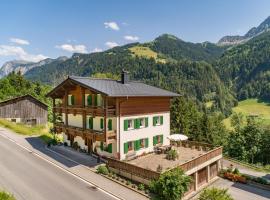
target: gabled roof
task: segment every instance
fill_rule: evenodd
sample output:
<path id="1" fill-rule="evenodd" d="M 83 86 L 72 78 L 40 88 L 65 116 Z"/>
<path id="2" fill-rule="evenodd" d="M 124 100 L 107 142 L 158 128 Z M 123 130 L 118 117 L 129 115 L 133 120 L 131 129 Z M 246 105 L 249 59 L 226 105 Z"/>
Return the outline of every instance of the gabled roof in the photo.
<path id="1" fill-rule="evenodd" d="M 28 94 L 26 95 L 25 95 L 17 97 L 10 99 L 0 102 L 0 107 L 6 105 L 18 102 L 19 101 L 21 101 L 27 99 L 39 105 L 45 109 L 49 108 L 48 107 L 47 105 L 37 99 L 32 96 Z"/>
<path id="2" fill-rule="evenodd" d="M 84 87 L 110 97 L 128 97 L 126 96 L 135 97 L 174 97 L 179 96 L 181 95 L 166 90 L 155 87 L 139 82 L 133 81 L 129 81 L 129 82 L 124 84 L 120 81 L 109 79 L 103 79 L 95 78 L 83 77 L 71 76 L 55 88 L 49 93 L 48 92 L 47 96 L 51 96 L 65 81 L 69 80 Z"/>

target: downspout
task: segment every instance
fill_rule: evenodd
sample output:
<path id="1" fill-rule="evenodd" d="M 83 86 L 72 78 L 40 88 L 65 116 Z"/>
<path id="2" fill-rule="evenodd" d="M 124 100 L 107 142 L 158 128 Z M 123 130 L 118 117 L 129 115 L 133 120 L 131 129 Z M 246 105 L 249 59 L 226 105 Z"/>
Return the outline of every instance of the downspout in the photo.
<path id="1" fill-rule="evenodd" d="M 119 159 L 120 161 L 121 148 L 120 135 L 121 131 L 120 122 L 121 111 L 120 113 L 121 109 L 121 105 L 122 103 L 127 101 L 128 100 L 128 96 L 126 96 L 126 100 L 120 101 L 119 100 L 118 107 L 118 113 L 119 111 L 118 116 L 118 120 L 119 134 L 118 142 L 119 150 Z"/>

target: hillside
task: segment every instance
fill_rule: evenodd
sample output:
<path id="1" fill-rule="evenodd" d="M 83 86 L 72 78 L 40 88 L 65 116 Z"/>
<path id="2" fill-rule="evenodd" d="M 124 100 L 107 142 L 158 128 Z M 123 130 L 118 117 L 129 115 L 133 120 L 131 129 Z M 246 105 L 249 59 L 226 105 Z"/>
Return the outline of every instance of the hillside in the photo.
<path id="1" fill-rule="evenodd" d="M 268 125 L 270 125 L 270 107 L 269 103 L 261 101 L 257 99 L 246 99 L 248 100 L 240 101 L 239 104 L 235 107 L 233 108 L 233 112 L 237 113 L 241 113 L 245 116 L 253 116 L 262 119 L 263 124 Z M 224 122 L 227 128 L 231 129 L 230 118 L 230 117 L 224 120 Z"/>
<path id="2" fill-rule="evenodd" d="M 269 83 L 270 79 L 270 32 L 266 32 L 252 39 L 244 44 L 239 45 L 226 51 L 222 57 L 218 61 L 215 65 L 219 73 L 221 78 L 229 88 L 236 93 L 239 100 L 250 98 L 270 99 L 270 87 Z"/>
<path id="3" fill-rule="evenodd" d="M 96 73 L 106 73 L 119 74 L 123 68 L 129 71 L 132 79 L 142 81 L 150 84 L 177 92 L 194 99 L 198 104 L 213 100 L 214 103 L 211 109 L 220 110 L 225 113 L 229 113 L 230 108 L 235 104 L 233 97 L 220 80 L 218 75 L 212 66 L 206 62 L 197 60 L 206 60 L 217 57 L 224 51 L 217 47 L 220 52 L 216 52 L 213 44 L 197 44 L 187 43 L 177 38 L 170 35 L 162 35 L 152 42 L 143 44 L 136 43 L 114 48 L 104 52 L 88 54 L 75 54 L 69 59 L 59 63 L 54 62 L 28 71 L 25 75 L 28 79 L 38 81 L 49 84 L 55 85 L 69 75 L 89 76 Z"/>

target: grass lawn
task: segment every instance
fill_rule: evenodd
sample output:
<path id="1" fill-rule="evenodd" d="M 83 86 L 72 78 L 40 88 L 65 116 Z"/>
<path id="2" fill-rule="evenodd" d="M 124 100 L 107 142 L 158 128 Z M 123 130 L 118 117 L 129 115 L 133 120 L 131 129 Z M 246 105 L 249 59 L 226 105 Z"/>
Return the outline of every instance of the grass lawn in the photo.
<path id="1" fill-rule="evenodd" d="M 166 60 L 161 58 L 158 58 L 158 53 L 157 53 L 149 48 L 150 47 L 137 46 L 135 46 L 128 49 L 134 54 L 131 55 L 135 56 L 149 58 L 154 58 L 157 62 L 166 63 Z"/>
<path id="2" fill-rule="evenodd" d="M 32 136 L 37 136 L 41 139 L 46 143 L 53 139 L 53 136 L 50 132 L 49 134 L 49 130 L 52 125 L 48 123 L 48 124 L 46 127 L 45 125 L 41 126 L 28 126 L 23 124 L 11 122 L 3 119 L 0 119 L 0 126 L 7 128 L 15 132 L 16 133 L 23 135 Z"/>
<path id="3" fill-rule="evenodd" d="M 246 99 L 248 100 L 241 101 L 237 104 L 239 105 L 233 108 L 233 112 L 240 113 L 244 114 L 246 116 L 250 116 L 250 115 L 259 117 L 262 119 L 262 123 L 266 125 L 270 125 L 270 104 L 266 102 L 261 102 L 257 99 Z M 229 129 L 231 129 L 230 118 L 231 117 L 227 118 L 224 121 L 225 126 Z"/>

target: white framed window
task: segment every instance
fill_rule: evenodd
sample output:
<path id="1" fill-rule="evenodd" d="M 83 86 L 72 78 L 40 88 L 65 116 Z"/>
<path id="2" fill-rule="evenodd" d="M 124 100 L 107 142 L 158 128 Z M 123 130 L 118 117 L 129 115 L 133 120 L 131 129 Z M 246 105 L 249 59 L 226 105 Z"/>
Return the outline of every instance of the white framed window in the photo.
<path id="1" fill-rule="evenodd" d="M 130 119 L 128 121 L 127 119 L 127 124 L 128 126 L 127 125 L 128 130 L 130 130 L 134 129 L 134 120 Z"/>
<path id="2" fill-rule="evenodd" d="M 134 144 L 131 140 L 129 143 L 128 141 L 128 151 L 133 151 L 134 149 Z"/>
<path id="3" fill-rule="evenodd" d="M 153 119 L 153 126 L 159 126 L 163 124 L 163 116 L 154 116 Z"/>
<path id="4" fill-rule="evenodd" d="M 139 121 L 139 126 L 140 128 L 144 128 L 145 126 L 145 118 L 140 118 Z"/>

